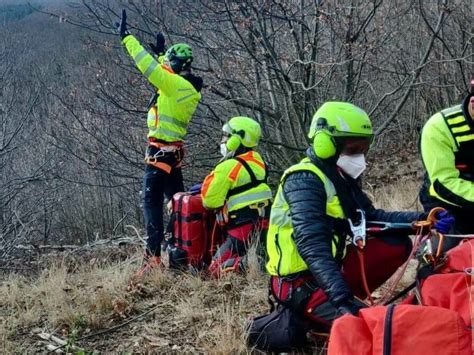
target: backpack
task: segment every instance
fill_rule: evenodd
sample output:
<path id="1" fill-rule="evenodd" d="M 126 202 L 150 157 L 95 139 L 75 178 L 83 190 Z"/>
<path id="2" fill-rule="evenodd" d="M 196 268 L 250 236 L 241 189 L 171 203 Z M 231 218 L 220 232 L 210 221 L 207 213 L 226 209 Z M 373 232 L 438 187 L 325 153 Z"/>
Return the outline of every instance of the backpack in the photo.
<path id="1" fill-rule="evenodd" d="M 393 305 L 387 306 L 379 306 L 360 310 L 359 317 L 351 315 L 345 315 L 334 321 L 329 340 L 328 355 L 335 355 L 354 354 L 363 355 L 381 354 L 386 355 L 422 354 L 465 355 L 472 354 L 471 333 L 457 312 L 447 309 L 429 306 L 405 305 Z"/>
<path id="2" fill-rule="evenodd" d="M 179 192 L 174 195 L 172 201 L 171 228 L 172 236 L 169 242 L 168 250 L 169 254 L 169 263 L 171 268 L 187 270 L 190 266 L 199 270 L 210 264 L 213 245 L 217 239 L 212 240 L 212 236 L 217 230 L 214 226 L 215 217 L 213 212 L 206 210 L 203 206 L 201 197 L 199 193 L 183 192 Z"/>
<path id="3" fill-rule="evenodd" d="M 280 352 L 289 352 L 295 349 L 301 348 L 307 345 L 306 334 L 309 329 L 303 318 L 286 306 L 278 305 L 271 313 L 257 317 L 250 321 L 247 326 L 247 347 L 263 351 Z"/>

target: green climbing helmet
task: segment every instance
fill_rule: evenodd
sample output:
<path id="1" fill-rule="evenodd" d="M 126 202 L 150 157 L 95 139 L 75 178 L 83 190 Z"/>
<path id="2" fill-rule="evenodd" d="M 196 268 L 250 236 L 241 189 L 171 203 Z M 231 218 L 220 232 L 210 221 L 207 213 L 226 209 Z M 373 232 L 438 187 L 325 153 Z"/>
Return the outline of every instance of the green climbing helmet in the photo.
<path id="1" fill-rule="evenodd" d="M 342 152 L 349 155 L 367 152 L 373 140 L 373 134 L 372 125 L 367 113 L 355 105 L 345 102 L 326 102 L 317 110 L 313 117 L 308 136 L 313 142 L 312 146 L 316 156 L 322 159 L 327 159 L 338 155 Z"/>
<path id="2" fill-rule="evenodd" d="M 360 108 L 350 103 L 344 102 L 326 102 L 317 110 L 313 117 L 308 135 L 309 139 L 313 139 L 317 131 L 324 130 L 332 137 L 366 137 L 372 139 L 373 137 L 373 131 L 370 119 L 367 113 Z"/>
<path id="3" fill-rule="evenodd" d="M 235 150 L 241 144 L 246 147 L 252 148 L 257 146 L 259 142 L 261 135 L 261 128 L 259 123 L 253 119 L 248 117 L 240 116 L 231 118 L 223 127 L 222 130 L 230 136 L 228 142 L 227 142 L 229 150 Z"/>
<path id="4" fill-rule="evenodd" d="M 184 43 L 180 43 L 172 45 L 166 52 L 164 56 L 168 59 L 172 59 L 172 57 L 176 57 L 180 59 L 185 60 L 190 59 L 192 62 L 193 58 L 193 55 L 192 48 L 188 45 Z"/>
<path id="5" fill-rule="evenodd" d="M 166 52 L 165 55 L 165 61 L 167 61 L 175 72 L 179 73 L 181 70 L 189 68 L 193 60 L 193 55 L 192 48 L 188 45 L 184 43 L 173 44 Z"/>

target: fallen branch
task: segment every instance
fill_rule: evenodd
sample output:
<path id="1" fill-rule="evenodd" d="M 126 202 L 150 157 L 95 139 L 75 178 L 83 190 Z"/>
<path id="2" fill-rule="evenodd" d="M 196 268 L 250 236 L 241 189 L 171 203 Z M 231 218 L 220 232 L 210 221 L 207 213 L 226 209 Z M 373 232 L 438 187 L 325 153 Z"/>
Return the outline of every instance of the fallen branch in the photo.
<path id="1" fill-rule="evenodd" d="M 22 244 L 15 246 L 14 249 L 25 250 L 41 250 L 50 249 L 54 250 L 75 249 L 81 246 L 73 245 L 20 245 Z"/>
<path id="2" fill-rule="evenodd" d="M 122 323 L 117 325 L 92 334 L 87 335 L 77 339 L 78 341 L 108 333 L 120 328 L 141 318 L 149 314 L 155 310 L 166 305 L 173 305 L 173 303 L 171 302 L 165 302 L 152 307 L 144 312 Z"/>
<path id="3" fill-rule="evenodd" d="M 72 251 L 75 251 L 83 249 L 88 249 L 103 246 L 118 246 L 127 244 L 128 245 L 133 245 L 142 244 L 144 240 L 137 240 L 136 238 L 128 237 L 121 237 L 123 238 L 104 239 L 98 240 L 91 243 L 87 243 L 83 245 L 22 245 L 22 244 L 14 246 L 14 249 L 27 250 L 31 251 L 38 250 L 45 250 L 49 249 L 54 250 L 64 250 L 68 249 Z"/>
<path id="4" fill-rule="evenodd" d="M 155 310 L 161 307 L 168 305 L 172 305 L 174 303 L 170 302 L 165 302 L 156 305 L 150 308 L 144 312 L 132 318 L 131 318 L 124 322 L 110 328 L 108 328 L 98 332 L 86 335 L 77 339 L 76 342 L 108 333 L 123 327 L 149 314 Z M 68 344 L 64 344 L 58 347 L 56 349 L 60 349 L 66 346 Z"/>
<path id="5" fill-rule="evenodd" d="M 62 348 L 68 346 L 68 342 L 54 335 L 44 332 L 42 332 L 37 335 L 41 338 L 41 339 L 54 342 L 57 345 L 51 344 L 47 344 L 46 346 L 48 350 L 54 352 L 59 353 L 63 353 Z M 84 352 L 84 349 L 83 349 L 71 344 L 69 344 L 69 348 L 71 348 L 67 350 L 72 350 L 76 352 Z"/>
<path id="6" fill-rule="evenodd" d="M 7 270 L 24 271 L 29 271 L 34 269 L 30 267 L 25 267 L 7 266 L 0 266 L 0 270 Z"/>

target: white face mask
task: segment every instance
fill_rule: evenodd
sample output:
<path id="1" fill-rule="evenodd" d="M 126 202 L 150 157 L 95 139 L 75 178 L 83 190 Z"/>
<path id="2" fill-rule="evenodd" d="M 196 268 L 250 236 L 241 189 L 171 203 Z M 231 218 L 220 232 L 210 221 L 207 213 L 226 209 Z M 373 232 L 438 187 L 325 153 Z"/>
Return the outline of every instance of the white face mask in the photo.
<path id="1" fill-rule="evenodd" d="M 228 152 L 226 145 L 226 143 L 221 143 L 220 146 L 220 154 L 225 158 L 227 156 Z"/>
<path id="2" fill-rule="evenodd" d="M 353 155 L 340 155 L 338 159 L 336 164 L 347 174 L 353 178 L 356 179 L 361 175 L 366 168 L 365 154 L 355 154 Z"/>
<path id="3" fill-rule="evenodd" d="M 227 143 L 221 143 L 220 146 L 220 153 L 224 159 L 231 157 L 234 155 L 235 151 L 228 151 L 226 144 Z"/>

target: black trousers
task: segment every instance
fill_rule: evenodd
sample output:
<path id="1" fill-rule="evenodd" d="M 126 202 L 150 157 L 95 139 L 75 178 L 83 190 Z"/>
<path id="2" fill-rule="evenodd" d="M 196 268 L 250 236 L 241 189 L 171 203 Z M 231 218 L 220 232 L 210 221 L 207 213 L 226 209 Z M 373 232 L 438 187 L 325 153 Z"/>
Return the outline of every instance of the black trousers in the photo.
<path id="1" fill-rule="evenodd" d="M 175 193 L 184 191 L 183 179 L 181 167 L 172 167 L 170 174 L 163 170 L 150 165 L 146 165 L 143 181 L 143 204 L 145 225 L 147 236 L 147 242 L 146 251 L 148 255 L 155 256 L 159 256 L 161 251 L 160 247 L 164 234 L 164 227 L 163 216 L 164 200 L 165 196 L 170 200 Z"/>

